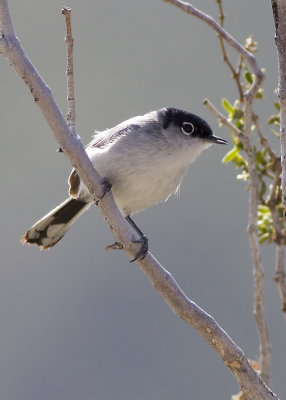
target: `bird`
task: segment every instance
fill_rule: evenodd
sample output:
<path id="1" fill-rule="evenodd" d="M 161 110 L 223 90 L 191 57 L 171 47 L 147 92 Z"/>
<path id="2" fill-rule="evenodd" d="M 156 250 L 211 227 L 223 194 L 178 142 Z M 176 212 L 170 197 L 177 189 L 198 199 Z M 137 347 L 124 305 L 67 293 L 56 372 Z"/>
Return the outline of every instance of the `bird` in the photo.
<path id="1" fill-rule="evenodd" d="M 201 153 L 213 144 L 227 144 L 227 141 L 214 135 L 210 126 L 205 120 L 194 114 L 172 107 L 167 107 L 131 118 L 111 128 L 100 132 L 96 132 L 91 141 L 86 147 L 86 152 L 97 171 L 103 179 L 106 190 L 111 190 L 115 201 L 121 213 L 135 230 L 139 236 L 143 247 L 134 259 L 143 258 L 148 250 L 148 240 L 132 219 L 131 216 L 154 205 L 167 200 L 172 194 L 178 192 L 179 188 L 189 166 L 199 157 Z M 33 225 L 21 239 L 22 243 L 38 246 L 42 249 L 49 249 L 59 242 L 71 226 L 95 201 L 74 168 L 69 177 L 69 197 L 62 203 L 47 214 Z"/>

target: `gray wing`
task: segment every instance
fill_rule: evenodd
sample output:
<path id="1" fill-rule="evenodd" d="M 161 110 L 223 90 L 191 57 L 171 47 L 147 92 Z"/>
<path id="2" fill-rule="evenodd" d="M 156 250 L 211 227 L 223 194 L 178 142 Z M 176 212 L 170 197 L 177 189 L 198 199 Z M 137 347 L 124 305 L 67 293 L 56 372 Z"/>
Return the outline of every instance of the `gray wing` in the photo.
<path id="1" fill-rule="evenodd" d="M 119 129 L 116 127 L 104 132 L 98 133 L 94 136 L 92 141 L 86 146 L 86 149 L 93 147 L 101 148 L 105 148 L 106 146 L 119 140 L 124 136 L 125 136 L 132 133 L 132 134 L 139 130 L 142 127 L 138 124 L 132 124 L 126 126 Z"/>

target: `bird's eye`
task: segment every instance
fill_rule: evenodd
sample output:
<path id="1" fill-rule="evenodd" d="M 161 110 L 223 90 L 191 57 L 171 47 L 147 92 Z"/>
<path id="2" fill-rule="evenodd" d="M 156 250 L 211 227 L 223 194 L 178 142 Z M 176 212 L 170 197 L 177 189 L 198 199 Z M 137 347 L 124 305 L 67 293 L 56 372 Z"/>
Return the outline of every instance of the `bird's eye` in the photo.
<path id="1" fill-rule="evenodd" d="M 187 135 L 191 135 L 194 131 L 195 129 L 194 125 L 190 122 L 183 122 L 181 128 L 183 133 Z"/>

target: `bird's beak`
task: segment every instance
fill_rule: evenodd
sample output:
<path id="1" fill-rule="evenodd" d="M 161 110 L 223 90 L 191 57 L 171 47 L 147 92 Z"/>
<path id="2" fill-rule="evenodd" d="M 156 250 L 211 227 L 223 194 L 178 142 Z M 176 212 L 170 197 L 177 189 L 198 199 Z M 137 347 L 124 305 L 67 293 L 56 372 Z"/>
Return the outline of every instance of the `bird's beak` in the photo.
<path id="1" fill-rule="evenodd" d="M 213 135 L 214 136 L 209 137 L 208 140 L 213 143 L 222 144 L 227 144 L 229 143 L 225 140 L 219 137 L 217 137 Z"/>

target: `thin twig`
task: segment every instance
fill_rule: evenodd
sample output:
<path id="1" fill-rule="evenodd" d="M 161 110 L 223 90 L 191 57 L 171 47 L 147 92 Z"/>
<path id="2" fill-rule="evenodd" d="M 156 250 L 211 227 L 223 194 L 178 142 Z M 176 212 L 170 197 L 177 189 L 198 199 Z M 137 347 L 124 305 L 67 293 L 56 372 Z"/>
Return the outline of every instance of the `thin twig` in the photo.
<path id="1" fill-rule="evenodd" d="M 241 66 L 243 58 L 241 56 L 239 61 L 237 70 L 233 67 L 232 63 L 231 63 L 225 48 L 224 41 L 221 35 L 219 33 L 218 36 L 221 48 L 224 63 L 225 62 L 226 63 L 230 70 L 233 78 L 236 84 L 239 94 L 239 98 L 242 103 L 243 99 L 243 92 L 242 87 L 240 81 L 240 76 Z M 222 2 L 222 0 L 216 0 L 218 5 L 219 11 L 220 26 L 223 28 L 224 19 L 225 19 L 223 11 Z"/>
<path id="2" fill-rule="evenodd" d="M 0 31 L 3 36 L 9 36 L 13 37 L 15 35 L 13 26 L 7 1 L 1 1 L 0 4 Z"/>
<path id="3" fill-rule="evenodd" d="M 271 348 L 266 319 L 264 288 L 264 274 L 259 243 L 257 227 L 258 218 L 257 213 L 259 201 L 259 182 L 256 168 L 255 157 L 250 141 L 251 137 L 251 133 L 253 110 L 253 102 L 262 83 L 262 76 L 255 75 L 254 81 L 249 90 L 245 93 L 244 110 L 244 131 L 242 137 L 242 142 L 247 155 L 249 178 L 249 218 L 248 231 L 253 263 L 254 285 L 254 314 L 256 319 L 260 344 L 260 367 L 262 379 L 269 384 L 270 374 Z"/>
<path id="4" fill-rule="evenodd" d="M 219 111 L 210 100 L 206 98 L 206 99 L 203 100 L 203 104 L 215 115 L 222 124 L 227 126 L 232 132 L 239 136 L 243 133 L 233 124 L 228 120 L 226 116 Z"/>
<path id="5" fill-rule="evenodd" d="M 67 49 L 67 67 L 66 71 L 67 81 L 68 97 L 67 95 L 68 107 L 68 112 L 66 115 L 68 125 L 72 133 L 76 136 L 76 119 L 75 102 L 74 81 L 73 58 L 73 48 L 74 40 L 72 35 L 71 18 L 71 8 L 66 7 L 62 7 L 62 13 L 65 17 L 66 28 L 66 32 L 65 41 Z"/>

